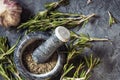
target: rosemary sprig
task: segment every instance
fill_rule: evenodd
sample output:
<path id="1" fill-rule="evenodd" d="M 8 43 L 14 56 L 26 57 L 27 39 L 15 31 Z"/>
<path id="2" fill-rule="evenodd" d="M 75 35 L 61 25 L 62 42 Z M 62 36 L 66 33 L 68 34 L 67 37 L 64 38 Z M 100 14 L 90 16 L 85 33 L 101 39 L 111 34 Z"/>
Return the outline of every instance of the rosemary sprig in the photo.
<path id="1" fill-rule="evenodd" d="M 57 9 L 55 8 L 57 8 L 64 3 L 67 3 L 67 0 L 59 0 L 58 2 L 54 2 L 46 4 L 45 5 L 46 10 L 44 11 L 39 12 L 34 18 L 36 20 L 44 19 L 48 17 L 50 13 L 51 12 L 55 10 Z"/>
<path id="2" fill-rule="evenodd" d="M 116 20 L 110 12 L 108 10 L 109 20 L 109 26 L 111 26 L 116 23 Z"/>
<path id="3" fill-rule="evenodd" d="M 77 14 L 78 17 L 77 18 L 73 17 L 73 18 L 70 16 L 76 16 L 76 14 L 75 15 L 67 13 L 65 15 L 61 15 L 65 13 L 60 13 L 60 15 L 58 11 L 57 14 L 57 16 L 55 15 L 56 13 L 52 13 L 49 18 L 42 19 L 40 20 L 36 20 L 32 19 L 25 23 L 24 23 L 17 28 L 19 29 L 23 28 L 21 29 L 29 28 L 27 29 L 29 32 L 40 31 L 45 31 L 49 29 L 54 29 L 58 26 L 67 26 L 65 27 L 70 28 L 75 27 L 79 25 L 85 21 L 89 20 L 91 17 L 95 16 L 95 14 L 92 14 L 87 16 L 83 15 L 85 16 L 81 15 L 83 16 L 79 15 L 79 17 Z M 66 16 L 69 15 L 69 17 L 64 18 L 64 16 Z"/>
<path id="4" fill-rule="evenodd" d="M 17 71 L 13 62 L 13 53 L 16 46 L 18 42 L 18 40 L 15 45 L 14 45 L 10 48 L 7 38 L 3 37 L 0 37 L 0 75 L 2 75 L 2 77 L 6 80 L 23 80 L 23 79 L 19 74 Z"/>
<path id="5" fill-rule="evenodd" d="M 89 36 L 82 34 L 79 35 L 72 31 L 71 32 L 71 38 L 72 38 L 70 42 L 70 45 L 67 45 L 66 43 L 68 50 L 68 52 L 67 61 L 64 67 L 64 71 L 62 77 L 61 75 L 61 80 L 88 80 L 89 76 L 90 78 L 90 73 L 91 71 L 95 66 L 96 65 L 99 63 L 100 59 L 98 58 L 93 58 L 93 55 L 89 56 L 91 57 L 86 57 L 85 55 L 84 59 L 85 60 L 81 62 L 77 68 L 74 68 L 76 67 L 72 64 L 69 64 L 70 61 L 78 55 L 82 53 L 85 47 L 90 47 L 90 46 L 89 42 L 98 41 L 108 41 L 108 39 L 91 38 Z M 72 77 L 68 77 L 66 76 L 72 69 L 76 69 Z M 86 68 L 87 66 L 87 70 Z"/>
<path id="6" fill-rule="evenodd" d="M 37 15 L 36 13 L 35 17 L 24 23 L 19 26 L 18 29 L 24 29 L 28 28 L 27 29 L 28 34 L 30 32 L 41 31 L 45 31 L 49 29 L 51 30 L 56 28 L 58 26 L 66 26 L 68 28 L 75 27 L 86 21 L 87 21 L 91 18 L 95 16 L 95 14 L 87 15 L 87 16 L 80 14 L 79 14 L 63 13 L 56 10 L 60 5 L 63 5 L 61 4 L 67 1 L 65 0 L 59 0 L 61 1 L 51 3 L 46 5 L 45 8 L 47 9 L 43 11 L 40 11 Z"/>
<path id="7" fill-rule="evenodd" d="M 70 73 L 71 70 L 75 68 L 74 65 L 70 64 L 72 65 L 68 65 L 66 66 L 65 64 L 64 69 L 63 75 L 62 75 L 60 80 L 88 80 L 90 78 L 92 69 L 100 62 L 100 59 L 98 58 L 93 58 L 93 57 L 92 53 L 90 57 L 86 57 L 86 55 L 84 59 L 86 59 L 81 63 L 79 65 L 76 69 L 72 77 L 69 77 L 65 76 L 69 73 Z M 86 66 L 87 64 L 87 68 L 86 70 Z M 66 68 L 67 67 L 69 68 Z"/>

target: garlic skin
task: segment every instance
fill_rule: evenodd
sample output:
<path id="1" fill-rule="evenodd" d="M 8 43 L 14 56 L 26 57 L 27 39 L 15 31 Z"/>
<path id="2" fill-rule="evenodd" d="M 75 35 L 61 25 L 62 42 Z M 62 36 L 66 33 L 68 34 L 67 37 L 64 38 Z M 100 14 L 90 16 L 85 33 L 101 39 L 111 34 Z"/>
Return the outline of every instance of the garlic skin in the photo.
<path id="1" fill-rule="evenodd" d="M 14 27 L 12 26 L 16 27 L 19 23 L 21 19 L 22 8 L 21 7 L 16 1 L 10 0 L 0 0 L 0 25 L 6 27 L 6 28 L 10 27 Z"/>

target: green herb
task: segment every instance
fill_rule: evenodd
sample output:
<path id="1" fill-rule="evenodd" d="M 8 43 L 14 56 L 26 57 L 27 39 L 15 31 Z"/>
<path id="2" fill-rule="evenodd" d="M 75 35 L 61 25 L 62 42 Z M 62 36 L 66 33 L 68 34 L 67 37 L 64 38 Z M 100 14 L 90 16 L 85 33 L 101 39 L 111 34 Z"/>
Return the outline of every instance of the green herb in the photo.
<path id="1" fill-rule="evenodd" d="M 69 73 L 74 67 L 74 65 L 67 66 L 69 67 L 66 69 L 64 69 L 64 73 L 61 78 L 61 80 L 88 80 L 90 78 L 91 74 L 90 73 L 93 68 L 100 62 L 100 59 L 98 58 L 93 58 L 93 57 L 92 53 L 90 57 L 85 56 L 84 60 L 85 59 L 86 60 L 79 64 L 79 65 L 76 69 L 76 71 L 75 71 L 73 76 L 71 77 L 66 77 L 65 75 Z M 86 68 L 85 64 L 86 66 L 87 64 L 87 70 Z"/>
<path id="2" fill-rule="evenodd" d="M 95 16 L 95 14 L 87 15 L 87 16 L 80 14 L 79 14 L 63 13 L 56 10 L 56 8 L 57 8 L 61 5 L 67 1 L 65 0 L 59 0 L 61 1 L 51 3 L 46 5 L 45 6 L 46 10 L 42 11 L 40 11 L 37 15 L 36 13 L 35 17 L 26 22 L 22 24 L 18 27 L 18 31 L 20 29 L 26 29 L 27 27 L 27 33 L 32 32 L 39 31 L 43 31 L 50 30 L 54 29 L 59 26 L 64 26 L 68 28 L 76 27 L 77 26 L 84 23 L 86 21 L 87 24 L 87 21 L 91 18 Z"/>
<path id="3" fill-rule="evenodd" d="M 68 53 L 67 51 L 68 56 L 67 57 L 67 61 L 64 67 L 64 71 L 61 77 L 61 80 L 73 80 L 77 79 L 82 80 L 88 80 L 89 76 L 90 78 L 90 73 L 91 71 L 95 66 L 96 65 L 99 63 L 100 59 L 98 58 L 93 58 L 93 57 L 92 53 L 90 57 L 86 57 L 85 55 L 84 59 L 85 60 L 81 62 L 77 68 L 72 64 L 69 64 L 70 61 L 78 55 L 82 53 L 85 47 L 89 47 L 91 46 L 89 42 L 98 41 L 108 41 L 108 39 L 91 38 L 87 35 L 81 34 L 79 35 L 74 32 L 71 31 L 71 39 L 72 37 L 70 44 L 71 45 L 67 45 L 66 43 L 66 45 L 68 49 Z M 76 69 L 72 77 L 68 77 L 66 76 L 71 70 L 75 69 Z M 87 70 L 86 68 L 87 66 Z"/>
<path id="4" fill-rule="evenodd" d="M 116 22 L 116 20 L 108 10 L 109 20 L 109 24 L 111 27 L 113 23 L 114 25 Z"/>
<path id="5" fill-rule="evenodd" d="M 18 40 L 15 45 L 13 45 L 10 49 L 10 46 L 9 46 L 7 38 L 3 37 L 0 37 L 0 75 L 2 75 L 2 77 L 6 80 L 23 80 L 23 79 L 19 74 L 15 67 L 14 63 L 13 62 L 13 53 L 16 46 L 18 42 Z"/>
<path id="6" fill-rule="evenodd" d="M 87 20 L 83 22 L 82 27 L 86 27 L 85 26 L 88 22 L 88 20 Z"/>
<path id="7" fill-rule="evenodd" d="M 48 17 L 50 18 L 40 19 L 41 20 L 32 19 L 25 23 L 24 23 L 17 28 L 19 29 L 23 28 L 21 29 L 29 28 L 27 30 L 28 32 L 41 31 L 45 31 L 49 29 L 54 29 L 58 26 L 66 26 L 68 28 L 75 27 L 79 25 L 85 21 L 89 20 L 91 17 L 95 16 L 95 14 L 92 14 L 87 16 L 83 15 L 85 16 L 81 15 L 75 14 L 64 13 L 58 12 L 52 12 L 50 16 Z M 76 17 L 77 16 L 79 17 L 75 18 L 70 18 L 72 17 Z"/>

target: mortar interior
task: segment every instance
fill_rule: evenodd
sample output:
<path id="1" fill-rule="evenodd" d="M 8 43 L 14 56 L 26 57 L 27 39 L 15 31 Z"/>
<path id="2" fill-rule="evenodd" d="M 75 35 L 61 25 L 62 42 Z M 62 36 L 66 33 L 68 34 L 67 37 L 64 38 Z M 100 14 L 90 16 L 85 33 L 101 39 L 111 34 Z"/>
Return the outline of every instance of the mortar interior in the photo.
<path id="1" fill-rule="evenodd" d="M 38 39 L 40 40 L 35 40 L 28 45 L 23 52 L 22 59 L 23 64 L 26 69 L 30 72 L 36 74 L 43 74 L 48 72 L 52 70 L 55 66 L 57 62 L 57 56 L 58 58 L 57 52 L 54 53 L 49 60 L 44 63 L 42 63 L 38 64 L 33 61 L 32 56 L 33 51 L 40 45 L 41 45 L 41 42 L 42 44 L 45 40 Z"/>

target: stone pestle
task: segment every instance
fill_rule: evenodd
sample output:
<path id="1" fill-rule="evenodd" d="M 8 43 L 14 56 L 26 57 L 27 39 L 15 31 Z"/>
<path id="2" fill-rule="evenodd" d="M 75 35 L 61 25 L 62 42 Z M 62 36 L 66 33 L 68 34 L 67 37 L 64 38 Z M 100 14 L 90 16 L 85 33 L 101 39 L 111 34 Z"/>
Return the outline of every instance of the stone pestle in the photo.
<path id="1" fill-rule="evenodd" d="M 69 30 L 64 27 L 60 26 L 58 27 L 57 27 L 52 35 L 53 36 L 51 36 L 43 43 L 37 48 L 33 51 L 32 57 L 35 62 L 38 63 L 43 63 L 47 61 L 48 59 L 49 61 L 49 59 L 57 49 L 61 46 L 66 42 L 68 42 L 70 38 L 70 34 Z"/>

